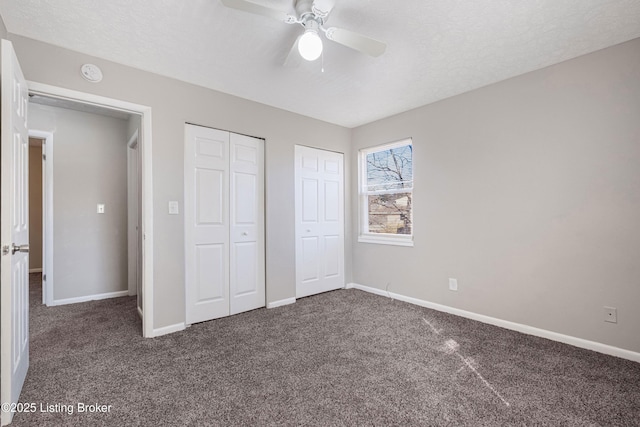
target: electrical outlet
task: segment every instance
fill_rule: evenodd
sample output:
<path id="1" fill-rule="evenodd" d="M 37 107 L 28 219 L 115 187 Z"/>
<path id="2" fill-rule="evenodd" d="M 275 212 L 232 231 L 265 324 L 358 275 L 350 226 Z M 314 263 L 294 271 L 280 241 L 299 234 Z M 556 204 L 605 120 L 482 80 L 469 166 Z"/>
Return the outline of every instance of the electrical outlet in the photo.
<path id="1" fill-rule="evenodd" d="M 604 321 L 607 322 L 613 323 L 617 323 L 617 309 L 613 307 L 609 307 L 605 306 L 604 309 Z"/>
<path id="2" fill-rule="evenodd" d="M 453 278 L 449 278 L 449 290 L 453 291 L 457 291 L 458 290 L 458 286 L 457 279 Z"/>

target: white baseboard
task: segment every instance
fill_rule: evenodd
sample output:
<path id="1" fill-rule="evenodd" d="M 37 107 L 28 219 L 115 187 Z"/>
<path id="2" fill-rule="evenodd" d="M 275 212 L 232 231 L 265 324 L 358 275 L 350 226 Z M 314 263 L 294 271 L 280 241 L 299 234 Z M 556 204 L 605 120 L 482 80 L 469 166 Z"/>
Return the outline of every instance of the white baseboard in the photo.
<path id="1" fill-rule="evenodd" d="M 42 272 L 42 268 L 32 268 L 34 269 L 29 269 L 29 273 L 40 273 Z"/>
<path id="2" fill-rule="evenodd" d="M 116 291 L 118 292 L 113 292 L 91 295 L 84 296 L 64 299 L 57 300 L 53 300 L 51 306 L 55 306 L 71 304 L 83 302 L 113 298 L 119 297 L 128 296 L 128 291 Z"/>
<path id="3" fill-rule="evenodd" d="M 186 326 L 184 322 L 164 327 L 155 329 L 153 329 L 153 332 L 152 337 L 157 337 L 184 330 Z"/>
<path id="4" fill-rule="evenodd" d="M 451 307 L 383 290 L 354 283 L 348 283 L 345 288 L 348 289 L 356 289 L 402 301 L 427 308 L 451 314 L 527 334 L 540 337 L 605 354 L 610 355 L 637 362 L 640 362 L 640 353 L 620 348 L 597 342 L 558 333 L 530 326 L 488 316 Z"/>
<path id="5" fill-rule="evenodd" d="M 268 303 L 267 304 L 267 309 L 270 309 L 279 307 L 295 303 L 296 302 L 296 298 L 292 297 L 293 298 L 289 298 L 281 300 Z"/>
<path id="6" fill-rule="evenodd" d="M 389 293 L 387 291 L 380 289 L 366 286 L 354 283 L 349 283 L 345 285 L 345 289 L 358 289 L 366 292 L 371 293 L 382 296 L 389 297 Z"/>

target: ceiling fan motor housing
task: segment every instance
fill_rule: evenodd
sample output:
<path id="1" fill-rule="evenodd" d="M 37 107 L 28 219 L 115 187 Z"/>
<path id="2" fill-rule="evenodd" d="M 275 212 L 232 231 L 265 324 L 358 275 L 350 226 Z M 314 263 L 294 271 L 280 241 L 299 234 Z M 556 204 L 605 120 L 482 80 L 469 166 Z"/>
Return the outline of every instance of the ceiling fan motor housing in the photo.
<path id="1" fill-rule="evenodd" d="M 264 16 L 278 20 L 287 24 L 301 24 L 305 29 L 305 33 L 299 37 L 295 44 L 300 49 L 300 38 L 305 37 L 312 41 L 316 51 L 322 52 L 322 42 L 319 36 L 320 29 L 329 40 L 347 47 L 374 57 L 380 56 L 386 49 L 385 43 L 352 31 L 336 27 L 323 28 L 337 0 L 293 0 L 297 17 L 286 12 L 257 4 L 250 0 L 220 0 L 225 6 L 246 12 Z M 307 56 L 315 58 L 315 54 Z"/>

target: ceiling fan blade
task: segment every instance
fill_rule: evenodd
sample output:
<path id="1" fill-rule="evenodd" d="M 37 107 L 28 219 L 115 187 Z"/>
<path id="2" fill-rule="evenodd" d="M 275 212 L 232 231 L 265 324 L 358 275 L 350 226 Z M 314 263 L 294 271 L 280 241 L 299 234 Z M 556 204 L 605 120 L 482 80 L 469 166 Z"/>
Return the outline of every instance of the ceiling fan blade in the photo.
<path id="1" fill-rule="evenodd" d="M 299 66 L 301 62 L 301 57 L 298 51 L 298 43 L 300 39 L 301 35 L 296 38 L 296 39 L 285 60 L 283 66 L 289 68 L 294 68 Z"/>
<path id="2" fill-rule="evenodd" d="M 348 47 L 374 57 L 380 56 L 386 49 L 386 43 L 378 41 L 369 37 L 347 30 L 342 29 L 340 28 L 332 27 L 325 30 L 326 37 L 331 40 Z"/>
<path id="3" fill-rule="evenodd" d="M 276 19 L 286 23 L 291 23 L 292 18 L 295 22 L 295 17 L 285 12 L 263 6 L 244 0 L 221 0 L 222 4 L 227 7 L 243 11 Z"/>
<path id="4" fill-rule="evenodd" d="M 335 5 L 336 0 L 314 0 L 312 6 L 312 11 L 321 18 L 326 19 Z"/>

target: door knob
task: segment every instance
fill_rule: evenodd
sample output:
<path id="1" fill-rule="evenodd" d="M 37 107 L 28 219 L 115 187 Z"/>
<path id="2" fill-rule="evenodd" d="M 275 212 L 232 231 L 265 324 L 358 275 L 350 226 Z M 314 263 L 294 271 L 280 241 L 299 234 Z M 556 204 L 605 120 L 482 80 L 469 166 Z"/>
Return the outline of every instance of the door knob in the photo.
<path id="1" fill-rule="evenodd" d="M 12 246 L 11 250 L 12 254 L 15 254 L 17 252 L 29 253 L 29 246 L 28 244 L 20 245 L 16 245 L 15 242 Z"/>

